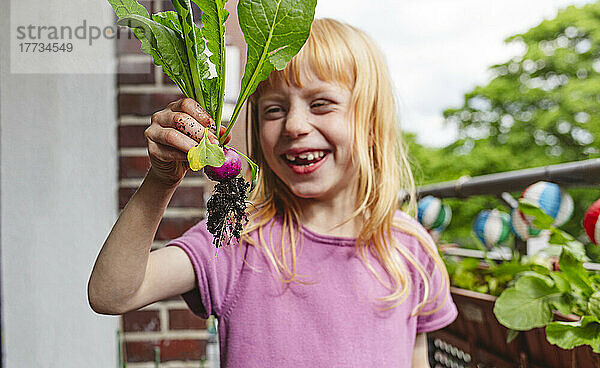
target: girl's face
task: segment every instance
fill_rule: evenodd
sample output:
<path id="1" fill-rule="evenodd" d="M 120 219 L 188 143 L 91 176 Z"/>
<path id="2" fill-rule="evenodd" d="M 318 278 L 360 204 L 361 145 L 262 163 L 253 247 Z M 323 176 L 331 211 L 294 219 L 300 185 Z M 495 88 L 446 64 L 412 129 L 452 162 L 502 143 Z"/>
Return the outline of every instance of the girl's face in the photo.
<path id="1" fill-rule="evenodd" d="M 355 181 L 355 172 L 352 161 L 352 125 L 350 103 L 351 93 L 348 89 L 329 82 L 325 82 L 312 75 L 301 75 L 304 87 L 289 86 L 284 83 L 276 87 L 265 90 L 258 100 L 258 113 L 261 147 L 267 163 L 273 172 L 286 184 L 293 194 L 300 198 L 322 200 L 330 200 L 336 198 L 353 200 L 352 185 Z"/>

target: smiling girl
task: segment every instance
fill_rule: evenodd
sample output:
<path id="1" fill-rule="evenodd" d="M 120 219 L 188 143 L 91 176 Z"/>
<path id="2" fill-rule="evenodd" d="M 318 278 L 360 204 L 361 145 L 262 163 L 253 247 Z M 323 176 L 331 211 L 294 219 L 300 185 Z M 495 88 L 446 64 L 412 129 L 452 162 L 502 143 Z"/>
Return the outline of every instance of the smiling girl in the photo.
<path id="1" fill-rule="evenodd" d="M 209 125 L 194 101 L 179 100 L 155 115 L 146 135 L 152 165 L 144 181 L 119 218 L 102 249 L 90 279 L 89 294 L 91 306 L 100 313 L 120 314 L 180 293 L 194 312 L 205 319 L 212 314 L 218 318 L 222 367 L 428 367 L 425 333 L 444 327 L 453 321 L 457 313 L 449 294 L 448 277 L 431 238 L 419 223 L 398 208 L 397 193 L 402 190 L 413 194 L 408 209 L 414 212 L 414 183 L 397 124 L 396 110 L 388 72 L 381 53 L 370 38 L 355 28 L 330 19 L 315 20 L 307 44 L 283 71 L 273 72 L 250 99 L 251 156 L 261 167 L 258 184 L 252 195 L 253 208 L 239 245 L 220 248 L 217 258 L 204 220 L 164 248 L 150 253 L 150 247 L 159 222 L 176 187 L 187 170 L 185 154 L 196 142 L 185 134 L 199 123 Z"/>

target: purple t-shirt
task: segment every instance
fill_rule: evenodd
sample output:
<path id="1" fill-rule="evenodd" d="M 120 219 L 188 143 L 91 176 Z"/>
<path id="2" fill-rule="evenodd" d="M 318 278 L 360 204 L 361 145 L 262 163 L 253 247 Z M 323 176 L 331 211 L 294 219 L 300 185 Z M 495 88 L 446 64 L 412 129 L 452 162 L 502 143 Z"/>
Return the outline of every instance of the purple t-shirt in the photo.
<path id="1" fill-rule="evenodd" d="M 411 312 L 418 303 L 422 294 L 423 283 L 415 270 L 409 267 L 414 284 L 412 292 L 400 306 L 384 312 L 376 298 L 390 294 L 366 267 L 355 251 L 355 239 L 320 235 L 302 226 L 300 247 L 297 260 L 297 273 L 309 284 L 292 283 L 282 284 L 261 249 L 245 244 L 218 248 L 218 255 L 212 243 L 212 235 L 206 230 L 206 221 L 202 221 L 169 244 L 180 246 L 188 255 L 196 272 L 197 288 L 183 295 L 184 299 L 193 312 L 204 319 L 213 313 L 218 319 L 221 359 L 221 367 L 410 367 L 415 334 L 436 330 L 446 326 L 456 318 L 457 312 L 449 293 L 442 295 L 436 302 L 444 305 L 432 315 L 411 317 Z M 441 280 L 441 273 L 415 238 L 396 230 L 393 234 L 426 268 L 429 275 L 433 275 L 433 293 L 438 291 Z M 271 221 L 263 231 L 265 241 L 273 240 L 274 244 L 280 244 L 281 225 L 279 221 Z M 374 258 L 370 258 L 371 265 L 385 280 L 389 280 L 384 271 Z M 256 230 L 251 236 L 256 241 L 258 237 Z"/>

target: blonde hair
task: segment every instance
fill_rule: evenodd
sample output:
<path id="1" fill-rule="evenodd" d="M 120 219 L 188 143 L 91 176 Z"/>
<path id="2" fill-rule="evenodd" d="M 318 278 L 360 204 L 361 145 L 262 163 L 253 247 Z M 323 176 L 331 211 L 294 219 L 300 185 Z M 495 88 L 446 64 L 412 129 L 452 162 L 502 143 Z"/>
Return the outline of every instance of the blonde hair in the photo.
<path id="1" fill-rule="evenodd" d="M 262 249 L 283 282 L 302 282 L 296 268 L 301 211 L 296 198 L 267 165 L 261 149 L 258 119 L 257 101 L 263 91 L 285 83 L 302 87 L 301 75 L 314 75 L 323 81 L 336 83 L 351 90 L 352 119 L 354 123 L 353 136 L 356 168 L 358 205 L 348 220 L 366 214 L 365 219 L 356 242 L 355 249 L 367 267 L 391 293 L 379 299 L 389 305 L 384 309 L 390 309 L 402 303 L 411 292 L 411 279 L 405 261 L 412 265 L 424 281 L 424 296 L 420 304 L 413 310 L 413 314 L 431 314 L 440 307 L 424 312 L 425 305 L 434 301 L 448 285 L 448 276 L 431 237 L 411 219 L 397 215 L 399 190 L 409 194 L 408 212 L 414 213 L 416 209 L 415 196 L 415 184 L 404 145 L 401 141 L 395 102 L 389 74 L 383 55 L 371 38 L 355 27 L 330 19 L 316 19 L 312 25 L 310 36 L 302 49 L 290 62 L 284 70 L 272 72 L 267 80 L 263 81 L 249 101 L 251 156 L 260 166 L 257 186 L 250 198 L 255 206 L 243 234 L 243 240 Z M 403 245 L 393 240 L 392 227 L 414 236 L 435 262 L 443 276 L 442 288 L 433 297 L 430 274 Z M 269 234 L 269 242 L 265 241 L 264 227 L 276 216 L 281 216 L 283 229 L 280 247 L 276 249 Z M 368 252 L 375 257 L 391 278 L 392 285 L 385 281 L 369 263 Z M 259 239 L 258 245 L 248 235 L 256 229 Z"/>

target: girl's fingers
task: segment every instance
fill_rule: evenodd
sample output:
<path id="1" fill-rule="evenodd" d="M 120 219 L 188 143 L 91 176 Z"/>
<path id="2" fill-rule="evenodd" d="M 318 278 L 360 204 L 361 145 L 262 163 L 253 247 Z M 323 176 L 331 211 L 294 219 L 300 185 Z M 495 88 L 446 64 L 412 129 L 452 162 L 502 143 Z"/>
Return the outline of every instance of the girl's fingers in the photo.
<path id="1" fill-rule="evenodd" d="M 201 107 L 199 103 L 194 100 L 190 98 L 185 98 L 177 101 L 171 107 L 172 111 L 182 112 L 189 115 L 198 122 L 204 127 L 208 127 L 210 131 L 214 134 L 216 133 L 216 125 L 212 117 Z M 227 127 L 221 126 L 220 131 L 222 136 L 225 132 Z M 228 143 L 231 138 L 230 134 L 224 143 Z"/>
<path id="2" fill-rule="evenodd" d="M 201 107 L 199 103 L 194 100 L 190 98 L 183 98 L 185 99 L 178 100 L 171 109 L 172 111 L 176 111 L 185 113 L 189 115 L 203 126 L 209 128 L 214 132 L 215 126 L 213 118 Z"/>
<path id="3" fill-rule="evenodd" d="M 149 145 L 152 142 L 171 147 L 186 153 L 192 148 L 197 145 L 197 141 L 177 130 L 173 128 L 166 128 L 156 124 L 151 124 L 146 130 L 144 134 Z"/>

